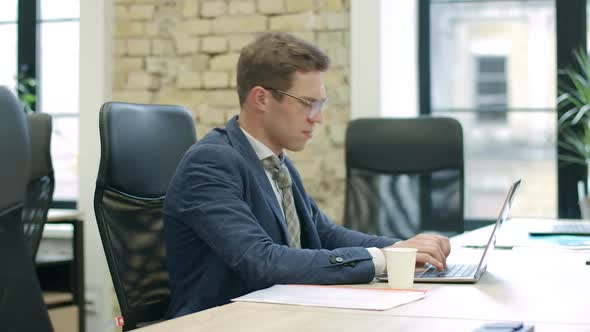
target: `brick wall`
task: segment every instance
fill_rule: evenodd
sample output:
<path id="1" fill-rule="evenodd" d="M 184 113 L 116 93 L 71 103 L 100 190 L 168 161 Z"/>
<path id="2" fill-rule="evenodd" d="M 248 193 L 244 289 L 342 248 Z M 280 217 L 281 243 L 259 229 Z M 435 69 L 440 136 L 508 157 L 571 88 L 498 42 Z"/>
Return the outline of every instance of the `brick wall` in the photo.
<path id="1" fill-rule="evenodd" d="M 258 33 L 268 31 L 286 31 L 317 44 L 331 57 L 332 67 L 325 77 L 329 103 L 324 113 L 324 124 L 304 152 L 289 153 L 300 171 L 307 189 L 324 211 L 337 223 L 342 222 L 345 174 L 343 148 L 345 128 L 350 114 L 349 91 L 349 0 L 114 0 L 115 21 L 113 31 L 113 99 L 118 101 L 173 104 L 183 105 L 192 111 L 196 120 L 197 132 L 199 139 L 212 128 L 223 124 L 239 111 L 237 94 L 235 90 L 235 68 L 241 48 L 254 39 Z"/>

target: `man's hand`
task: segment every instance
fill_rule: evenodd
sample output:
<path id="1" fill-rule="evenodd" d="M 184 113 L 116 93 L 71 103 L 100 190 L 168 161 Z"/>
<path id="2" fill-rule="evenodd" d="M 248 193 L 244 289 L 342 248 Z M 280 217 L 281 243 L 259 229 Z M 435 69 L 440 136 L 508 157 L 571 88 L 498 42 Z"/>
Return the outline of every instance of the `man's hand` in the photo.
<path id="1" fill-rule="evenodd" d="M 421 266 L 427 263 L 434 265 L 440 270 L 443 270 L 446 266 L 446 258 L 450 253 L 450 243 L 448 238 L 443 236 L 432 234 L 420 234 L 407 240 L 397 242 L 390 247 L 409 248 L 417 248 L 416 263 Z"/>

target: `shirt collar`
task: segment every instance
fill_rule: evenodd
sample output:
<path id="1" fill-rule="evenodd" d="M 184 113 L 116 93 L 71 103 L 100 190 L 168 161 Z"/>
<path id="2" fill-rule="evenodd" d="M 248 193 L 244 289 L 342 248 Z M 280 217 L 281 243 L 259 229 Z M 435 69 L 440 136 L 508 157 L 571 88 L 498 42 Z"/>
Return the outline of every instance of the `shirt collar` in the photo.
<path id="1" fill-rule="evenodd" d="M 252 136 L 245 130 L 241 127 L 240 128 L 246 137 L 256 154 L 259 160 L 262 160 L 274 154 L 271 149 L 261 142 Z M 282 163 L 285 155 L 285 151 L 278 156 L 281 161 Z"/>

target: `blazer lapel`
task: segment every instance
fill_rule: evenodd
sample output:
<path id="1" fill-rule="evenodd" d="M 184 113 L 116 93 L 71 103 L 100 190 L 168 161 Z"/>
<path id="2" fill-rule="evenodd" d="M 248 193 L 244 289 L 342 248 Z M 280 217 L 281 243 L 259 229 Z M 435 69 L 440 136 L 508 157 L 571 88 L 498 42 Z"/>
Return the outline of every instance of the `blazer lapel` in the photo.
<path id="1" fill-rule="evenodd" d="M 276 197 L 261 162 L 237 123 L 238 116 L 235 116 L 226 123 L 226 130 L 231 143 L 234 148 L 239 151 L 242 156 L 248 161 L 251 169 L 255 176 L 258 183 L 263 190 L 263 196 L 273 212 L 276 218 L 282 234 L 282 239 L 284 243 L 288 243 L 287 238 L 287 231 L 285 219 Z"/>

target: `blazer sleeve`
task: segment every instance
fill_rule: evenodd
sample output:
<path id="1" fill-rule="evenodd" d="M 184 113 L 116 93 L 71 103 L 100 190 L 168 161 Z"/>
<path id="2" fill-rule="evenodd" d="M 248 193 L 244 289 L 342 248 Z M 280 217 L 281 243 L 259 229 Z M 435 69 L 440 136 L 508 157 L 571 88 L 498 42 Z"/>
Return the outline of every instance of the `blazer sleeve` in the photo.
<path id="1" fill-rule="evenodd" d="M 352 247 L 329 250 L 325 249 L 297 249 L 275 243 L 271 239 L 260 225 L 245 197 L 252 194 L 251 189 L 257 187 L 256 179 L 246 164 L 245 159 L 229 146 L 204 144 L 188 151 L 178 171 L 185 175 L 173 181 L 170 188 L 178 198 L 167 210 L 172 216 L 186 223 L 199 238 L 253 289 L 269 287 L 275 284 L 287 284 L 291 283 L 314 284 L 366 283 L 374 278 L 374 267 L 371 255 L 362 247 Z M 330 243 L 347 242 L 362 244 L 362 241 L 353 241 L 336 231 L 331 235 L 327 235 Z M 326 229 L 325 222 L 321 219 L 321 227 Z"/>
<path id="2" fill-rule="evenodd" d="M 334 224 L 319 208 L 313 199 L 309 197 L 308 200 L 311 207 L 314 222 L 318 231 L 319 236 L 322 243 L 322 248 L 331 249 L 342 247 L 365 247 L 363 248 L 374 247 L 381 248 L 389 246 L 401 240 L 399 239 L 381 236 L 371 235 L 356 231 Z"/>

